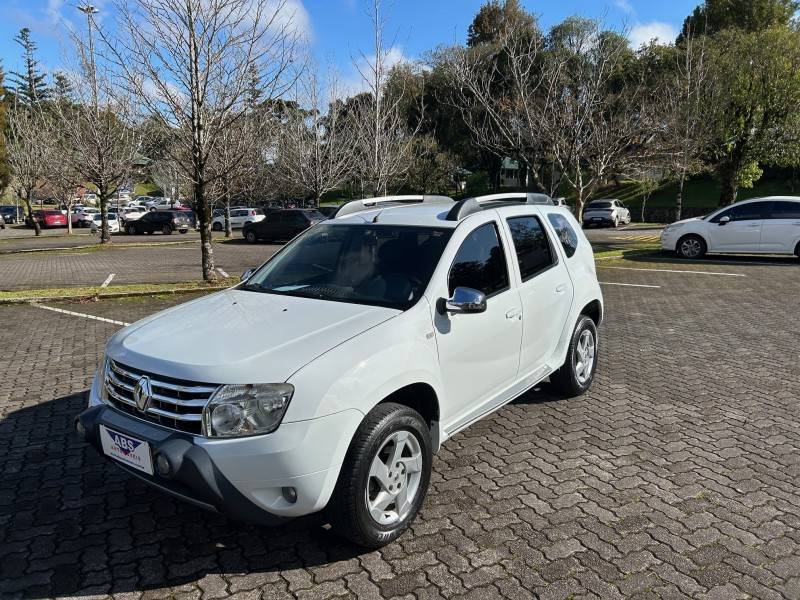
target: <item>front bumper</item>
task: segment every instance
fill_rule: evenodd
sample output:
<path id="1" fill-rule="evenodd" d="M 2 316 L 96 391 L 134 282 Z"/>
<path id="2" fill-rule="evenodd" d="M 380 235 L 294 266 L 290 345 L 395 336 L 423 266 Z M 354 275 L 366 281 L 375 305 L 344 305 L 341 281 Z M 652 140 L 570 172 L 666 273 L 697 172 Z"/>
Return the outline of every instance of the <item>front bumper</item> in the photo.
<path id="1" fill-rule="evenodd" d="M 676 251 L 676 246 L 677 240 L 679 236 L 679 229 L 671 230 L 664 229 L 661 234 L 660 241 L 661 249 L 669 251 Z"/>
<path id="2" fill-rule="evenodd" d="M 167 458 L 171 467 L 169 475 L 148 475 L 109 458 L 115 464 L 153 487 L 206 509 L 226 514 L 236 519 L 270 525 L 278 523 L 288 518 L 314 513 L 325 507 L 333 490 L 351 438 L 363 416 L 358 410 L 348 410 L 316 419 L 283 424 L 272 434 L 230 439 L 212 439 L 171 430 L 120 412 L 99 401 L 93 384 L 88 408 L 76 418 L 76 427 L 85 439 L 103 454 L 99 431 L 100 424 L 149 443 L 153 460 L 161 453 Z M 297 499 L 290 503 L 284 496 L 284 488 L 293 488 Z"/>

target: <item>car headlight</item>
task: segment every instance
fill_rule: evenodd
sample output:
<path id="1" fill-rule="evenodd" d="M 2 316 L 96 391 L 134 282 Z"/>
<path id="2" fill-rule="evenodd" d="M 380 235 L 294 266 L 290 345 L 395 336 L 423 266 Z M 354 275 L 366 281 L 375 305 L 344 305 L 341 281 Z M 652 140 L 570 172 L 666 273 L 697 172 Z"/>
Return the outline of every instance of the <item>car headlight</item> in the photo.
<path id="1" fill-rule="evenodd" d="M 100 370 L 99 376 L 100 376 L 98 392 L 101 402 L 108 403 L 107 381 L 110 368 L 110 360 L 105 354 L 99 368 Z"/>
<path id="2" fill-rule="evenodd" d="M 270 433 L 278 427 L 287 409 L 295 388 L 290 384 L 252 384 L 238 385 L 225 385 L 218 389 L 210 399 L 203 412 L 203 427 L 206 437 L 239 437 Z"/>

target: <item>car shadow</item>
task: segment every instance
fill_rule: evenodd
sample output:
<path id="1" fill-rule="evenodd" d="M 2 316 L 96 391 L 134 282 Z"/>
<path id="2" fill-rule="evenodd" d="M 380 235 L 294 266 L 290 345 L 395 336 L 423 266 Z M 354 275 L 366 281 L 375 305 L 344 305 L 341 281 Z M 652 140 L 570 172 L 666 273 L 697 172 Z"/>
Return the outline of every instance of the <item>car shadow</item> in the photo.
<path id="1" fill-rule="evenodd" d="M 272 528 L 238 522 L 215 513 L 207 512 L 151 488 L 102 457 L 73 431 L 73 418 L 86 406 L 86 392 L 12 410 L 0 422 L 0 471 L 4 482 L 0 489 L 0 597 L 45 598 L 59 596 L 135 592 L 184 585 L 214 573 L 263 574 L 264 583 L 278 579 L 268 573 L 346 561 L 366 552 L 342 539 L 327 528 L 318 514 Z"/>
<path id="2" fill-rule="evenodd" d="M 672 252 L 657 250 L 646 252 L 639 250 L 622 250 L 621 258 L 632 262 L 686 265 L 709 265 L 766 266 L 786 266 L 797 267 L 799 261 L 797 257 L 785 255 L 723 255 L 711 254 L 699 259 L 685 259 L 677 256 Z"/>

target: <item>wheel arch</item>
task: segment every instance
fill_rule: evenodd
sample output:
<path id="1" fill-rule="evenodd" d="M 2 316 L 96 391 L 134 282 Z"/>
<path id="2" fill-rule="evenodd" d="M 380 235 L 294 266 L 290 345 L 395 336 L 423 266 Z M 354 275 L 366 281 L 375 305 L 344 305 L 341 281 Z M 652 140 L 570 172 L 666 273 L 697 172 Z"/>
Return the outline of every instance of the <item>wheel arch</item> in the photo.
<path id="1" fill-rule="evenodd" d="M 675 251 L 677 252 L 680 245 L 682 241 L 688 237 L 695 237 L 700 239 L 704 245 L 707 252 L 710 248 L 708 239 L 703 234 L 696 231 L 689 231 L 678 237 L 675 243 Z"/>
<path id="2" fill-rule="evenodd" d="M 602 304 L 598 299 L 594 299 L 585 305 L 581 310 L 579 314 L 589 316 L 595 324 L 595 326 L 599 326 L 601 324 L 603 317 L 603 308 Z"/>
<path id="3" fill-rule="evenodd" d="M 438 452 L 441 443 L 439 431 L 440 415 L 439 398 L 433 386 L 424 382 L 416 382 L 404 386 L 384 397 L 377 405 L 391 402 L 405 406 L 419 413 L 430 428 L 432 446 L 434 453 Z"/>

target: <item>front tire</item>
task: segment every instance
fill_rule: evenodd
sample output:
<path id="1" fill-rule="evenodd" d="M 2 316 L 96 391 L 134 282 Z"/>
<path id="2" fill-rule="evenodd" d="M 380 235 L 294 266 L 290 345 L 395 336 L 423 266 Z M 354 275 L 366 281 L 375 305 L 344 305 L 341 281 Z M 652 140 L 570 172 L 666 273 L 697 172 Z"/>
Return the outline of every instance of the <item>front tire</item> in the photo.
<path id="1" fill-rule="evenodd" d="M 698 259 L 703 257 L 707 251 L 707 246 L 705 242 L 699 235 L 689 234 L 679 239 L 676 245 L 676 252 L 680 257 L 688 259 Z"/>
<path id="2" fill-rule="evenodd" d="M 212 226 L 212 230 L 217 232 L 221 232 L 223 229 L 222 224 L 218 222 L 214 222 Z"/>
<path id="3" fill-rule="evenodd" d="M 173 231 L 172 227 L 168 224 L 165 224 L 162 228 L 162 233 L 165 235 L 171 235 Z"/>
<path id="4" fill-rule="evenodd" d="M 405 406 L 393 403 L 378 404 L 364 419 L 351 442 L 327 511 L 333 529 L 340 535 L 359 545 L 369 548 L 378 548 L 394 541 L 406 530 L 415 517 L 426 495 L 431 473 L 432 453 L 429 428 L 419 413 Z"/>
<path id="5" fill-rule="evenodd" d="M 596 325 L 592 319 L 582 314 L 574 329 L 571 337 L 565 362 L 557 371 L 550 376 L 550 380 L 559 395 L 566 397 L 576 397 L 582 395 L 591 387 L 596 370 L 598 353 L 598 341 Z"/>
<path id="6" fill-rule="evenodd" d="M 246 241 L 251 244 L 255 244 L 257 241 L 257 237 L 254 231 L 247 231 L 244 236 Z"/>

